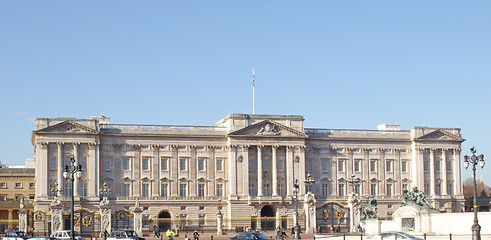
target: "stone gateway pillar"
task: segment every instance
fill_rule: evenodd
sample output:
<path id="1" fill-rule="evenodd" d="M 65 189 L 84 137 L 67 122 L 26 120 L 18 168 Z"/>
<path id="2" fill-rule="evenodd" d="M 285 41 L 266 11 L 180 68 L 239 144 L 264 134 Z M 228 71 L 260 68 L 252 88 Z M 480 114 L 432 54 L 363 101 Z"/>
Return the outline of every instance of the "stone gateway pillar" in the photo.
<path id="1" fill-rule="evenodd" d="M 223 235 L 223 216 L 221 212 L 219 211 L 217 214 L 217 235 Z"/>
<path id="2" fill-rule="evenodd" d="M 64 229 L 63 221 L 63 217 L 62 213 L 63 211 L 63 206 L 51 206 L 51 231 L 53 235 L 56 231 L 60 231 Z"/>
<path id="3" fill-rule="evenodd" d="M 142 236 L 142 214 L 143 210 L 141 208 L 138 200 L 136 200 L 135 206 L 133 210 L 134 216 L 134 230 L 137 234 L 138 236 Z"/>
<path id="4" fill-rule="evenodd" d="M 100 221 L 101 227 L 101 232 L 105 231 L 106 229 L 109 234 L 111 231 L 111 224 L 112 226 L 111 217 L 111 206 L 101 206 L 100 209 L 100 213 L 101 223 Z"/>
<path id="5" fill-rule="evenodd" d="M 305 225 L 306 233 L 308 234 L 315 233 L 316 227 L 316 201 L 313 193 L 307 193 L 305 196 L 304 206 L 305 218 Z"/>

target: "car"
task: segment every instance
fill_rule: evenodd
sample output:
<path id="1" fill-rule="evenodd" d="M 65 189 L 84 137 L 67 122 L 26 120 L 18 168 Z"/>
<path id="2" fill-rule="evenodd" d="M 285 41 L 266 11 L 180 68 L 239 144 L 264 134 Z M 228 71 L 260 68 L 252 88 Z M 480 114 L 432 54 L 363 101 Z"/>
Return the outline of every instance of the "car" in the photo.
<path id="1" fill-rule="evenodd" d="M 3 240 L 24 240 L 28 239 L 28 237 L 26 233 L 22 231 L 7 231 L 5 234 L 5 238 L 4 236 Z"/>
<path id="2" fill-rule="evenodd" d="M 416 240 L 423 240 L 423 239 L 415 237 L 411 235 L 404 232 L 390 231 L 386 232 L 382 232 L 368 238 L 366 239 L 369 240 L 391 240 L 395 239 Z"/>
<path id="3" fill-rule="evenodd" d="M 145 238 L 139 237 L 135 231 L 127 230 L 113 230 L 110 234 L 110 236 L 106 239 L 109 240 L 145 240 Z"/>
<path id="4" fill-rule="evenodd" d="M 33 237 L 31 238 L 27 239 L 29 240 L 58 240 L 57 238 L 53 237 Z"/>
<path id="5" fill-rule="evenodd" d="M 70 240 L 71 238 L 71 230 L 63 230 L 55 232 L 54 237 L 58 239 L 65 240 Z M 74 235 L 76 240 L 85 240 L 85 238 L 81 236 L 80 235 L 78 232 L 74 231 Z"/>
<path id="6" fill-rule="evenodd" d="M 237 235 L 237 236 L 230 238 L 230 240 L 268 240 L 272 239 L 263 234 L 259 232 L 245 232 L 247 233 L 242 233 Z"/>

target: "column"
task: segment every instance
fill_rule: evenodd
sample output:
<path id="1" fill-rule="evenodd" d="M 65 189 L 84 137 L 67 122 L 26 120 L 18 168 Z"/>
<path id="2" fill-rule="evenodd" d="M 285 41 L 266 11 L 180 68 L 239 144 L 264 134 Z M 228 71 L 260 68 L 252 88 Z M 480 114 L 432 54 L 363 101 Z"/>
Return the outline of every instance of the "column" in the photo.
<path id="1" fill-rule="evenodd" d="M 277 151 L 278 147 L 277 145 L 273 145 L 272 148 L 272 187 L 272 196 L 276 196 L 278 195 L 277 188 Z"/>
<path id="2" fill-rule="evenodd" d="M 265 146 L 259 145 L 257 147 L 257 164 L 258 180 L 258 184 L 257 188 L 258 190 L 258 196 L 263 196 L 263 176 L 262 157 L 262 148 Z"/>
<path id="3" fill-rule="evenodd" d="M 379 178 L 380 182 L 377 189 L 379 194 L 378 193 L 379 197 L 381 195 L 385 196 L 386 194 L 386 171 L 385 166 L 386 162 L 385 153 L 385 149 L 378 149 L 378 153 L 380 157 L 380 159 L 377 165 L 378 169 L 378 174 L 379 174 L 377 178 L 378 180 Z"/>
<path id="4" fill-rule="evenodd" d="M 245 196 L 249 196 L 249 145 L 244 145 L 242 146 L 243 166 L 242 170 L 243 172 L 243 180 L 242 178 L 243 186 L 243 195 Z"/>
<path id="5" fill-rule="evenodd" d="M 295 160 L 294 159 L 295 163 L 299 166 L 295 169 L 298 169 L 298 173 L 294 173 L 294 175 L 297 175 L 294 178 L 298 179 L 300 187 L 299 189 L 299 193 L 303 193 L 298 195 L 301 196 L 306 192 L 305 188 L 305 184 L 303 184 L 303 183 L 305 179 L 305 152 L 306 146 L 299 146 L 299 150 L 297 154 L 294 158 L 297 158 L 298 156 L 298 162 Z M 312 190 L 314 190 L 315 186 L 313 184 L 312 186 Z M 313 167 L 313 162 L 311 162 L 311 163 Z"/>
<path id="6" fill-rule="evenodd" d="M 159 151 L 160 149 L 160 145 L 152 145 L 153 155 L 152 162 L 150 163 L 152 167 L 151 166 L 150 172 L 151 170 L 151 182 L 152 186 L 151 188 L 152 194 L 150 194 L 154 197 L 159 197 L 160 181 L 159 177 L 160 173 L 160 169 L 159 165 L 160 159 Z"/>
<path id="7" fill-rule="evenodd" d="M 57 143 L 57 181 L 60 187 L 63 188 L 64 188 L 63 174 L 64 170 L 63 157 L 63 143 Z"/>
<path id="8" fill-rule="evenodd" d="M 286 170 L 285 168 L 286 176 L 286 188 L 287 196 L 291 196 L 293 195 L 294 175 L 293 166 L 294 168 L 293 150 L 293 146 L 287 146 L 286 149 Z"/>
<path id="9" fill-rule="evenodd" d="M 229 196 L 234 197 L 238 196 L 237 195 L 237 169 L 236 152 L 237 146 L 235 145 L 230 145 L 229 148 L 229 157 L 228 155 L 229 163 L 228 165 L 229 169 Z"/>
<path id="10" fill-rule="evenodd" d="M 460 149 L 454 149 L 453 154 L 453 167 L 452 171 L 454 182 L 454 195 L 461 195 L 462 193 L 461 173 L 461 160 Z"/>
<path id="11" fill-rule="evenodd" d="M 196 181 L 197 177 L 197 165 L 196 150 L 196 146 L 192 145 L 193 146 L 189 146 L 189 157 L 190 155 L 189 162 L 188 176 L 189 184 L 189 188 L 188 192 L 189 192 L 191 197 L 193 197 L 197 196 L 197 185 Z"/>
<path id="12" fill-rule="evenodd" d="M 75 160 L 74 166 L 78 166 L 80 161 L 79 160 L 79 155 L 78 151 L 80 143 L 73 143 L 73 156 Z M 79 197 L 79 189 L 80 181 L 76 176 L 74 179 L 74 197 Z"/>
<path id="13" fill-rule="evenodd" d="M 331 164 L 331 171 L 333 174 L 331 181 L 332 186 L 331 187 L 331 196 L 337 196 L 339 195 L 338 186 L 338 181 L 339 171 L 337 163 L 337 159 L 335 156 L 332 156 Z M 336 149 L 334 149 L 334 155 L 336 154 Z"/>
<path id="14" fill-rule="evenodd" d="M 435 162 L 435 149 L 430 149 L 430 170 L 430 194 L 431 196 L 435 196 L 435 168 L 434 170 Z"/>
<path id="15" fill-rule="evenodd" d="M 99 155 L 98 147 L 99 147 L 98 143 L 90 143 L 88 144 L 89 148 L 89 151 L 88 164 L 87 168 L 90 169 L 87 171 L 89 176 L 88 175 L 87 181 L 89 185 L 88 186 L 88 195 L 89 197 L 93 197 L 98 199 L 99 183 L 100 173 L 99 175 L 100 167 L 99 160 L 98 153 Z"/>
<path id="16" fill-rule="evenodd" d="M 393 169 L 393 176 L 395 181 L 393 183 L 393 190 L 394 188 L 393 196 L 401 195 L 402 197 L 402 170 L 401 165 L 402 165 L 400 149 L 393 149 L 394 156 Z"/>
<path id="17" fill-rule="evenodd" d="M 48 175 L 49 167 L 48 147 L 48 143 L 39 143 L 41 144 L 37 144 L 36 149 L 37 149 L 36 154 L 36 159 L 35 178 L 37 185 L 35 189 L 35 196 L 46 198 L 48 195 L 49 188 L 48 187 L 48 179 L 46 176 Z"/>
<path id="18" fill-rule="evenodd" d="M 170 145 L 172 152 L 172 157 L 169 161 L 170 166 L 169 166 L 171 174 L 170 183 L 171 193 L 171 197 L 177 197 L 178 195 L 179 186 L 178 173 L 178 165 L 179 161 L 178 156 L 179 158 L 178 151 L 178 146 L 176 145 L 172 145 L 171 147 Z"/>
<path id="19" fill-rule="evenodd" d="M 370 179 L 371 181 L 370 174 L 370 166 L 371 162 L 369 152 L 369 148 L 363 148 L 362 150 L 364 158 L 362 161 L 362 174 L 361 179 L 363 179 L 366 181 L 361 183 L 361 195 L 370 195 Z"/>
<path id="20" fill-rule="evenodd" d="M 447 170 L 446 172 L 447 166 L 447 151 L 446 149 L 442 149 L 442 160 L 441 177 L 442 181 L 441 186 L 441 191 L 442 195 L 447 195 Z"/>
<path id="21" fill-rule="evenodd" d="M 208 184 L 207 189 L 208 195 L 206 196 L 215 196 L 215 188 L 216 184 L 215 179 L 216 167 L 215 165 L 216 161 L 214 153 L 214 146 L 208 146 L 207 148 L 209 159 L 208 163 L 208 167 L 209 171 L 207 171 L 207 179 L 211 179 L 210 183 L 206 183 Z"/>

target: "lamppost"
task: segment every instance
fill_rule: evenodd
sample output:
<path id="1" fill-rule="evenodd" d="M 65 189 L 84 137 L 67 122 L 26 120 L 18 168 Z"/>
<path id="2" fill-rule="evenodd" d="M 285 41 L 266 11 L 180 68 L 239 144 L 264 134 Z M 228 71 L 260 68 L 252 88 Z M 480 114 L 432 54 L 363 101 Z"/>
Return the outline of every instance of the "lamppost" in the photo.
<path id="1" fill-rule="evenodd" d="M 478 223 L 477 213 L 478 207 L 476 201 L 477 196 L 476 191 L 477 193 L 476 178 L 476 166 L 478 163 L 480 167 L 483 168 L 485 164 L 484 159 L 484 155 L 482 154 L 478 156 L 475 155 L 476 151 L 475 146 L 470 149 L 472 153 L 470 157 L 466 155 L 464 157 L 464 167 L 467 169 L 469 166 L 469 164 L 472 164 L 473 175 L 474 191 L 473 199 L 474 219 L 474 223 L 472 226 L 472 239 L 475 240 L 479 240 L 481 239 L 480 234 L 481 227 Z"/>
<path id="2" fill-rule="evenodd" d="M 67 165 L 65 166 L 65 170 L 63 174 L 63 177 L 67 180 L 71 182 L 71 236 L 71 240 L 75 240 L 74 231 L 74 183 L 75 177 L 79 179 L 82 177 L 81 165 L 76 166 L 75 163 L 75 158 L 71 158 L 71 166 Z"/>
<path id="3" fill-rule="evenodd" d="M 108 204 L 109 202 L 108 197 L 111 191 L 112 190 L 108 187 L 106 182 L 104 182 L 102 187 L 100 189 L 100 194 L 103 198 L 102 197 L 102 201 L 104 204 Z"/>
<path id="4" fill-rule="evenodd" d="M 351 185 L 352 185 L 352 193 L 358 195 L 360 194 L 356 192 L 355 191 L 355 186 L 361 181 L 360 178 L 356 178 L 355 180 L 355 174 L 352 174 L 351 177 L 352 178 L 346 181 Z"/>
<path id="5" fill-rule="evenodd" d="M 305 184 L 307 189 L 307 193 L 312 193 L 312 191 L 311 187 L 314 182 L 315 184 L 315 180 L 312 178 L 310 173 L 308 173 L 305 180 L 304 181 Z"/>
<path id="6" fill-rule="evenodd" d="M 298 196 L 299 188 L 298 179 L 295 179 L 294 187 L 295 201 L 295 216 L 296 214 L 295 223 L 295 227 L 294 225 L 295 231 L 294 238 L 292 239 L 296 240 L 301 239 L 300 232 L 300 226 L 298 220 L 299 216 L 298 211 Z"/>

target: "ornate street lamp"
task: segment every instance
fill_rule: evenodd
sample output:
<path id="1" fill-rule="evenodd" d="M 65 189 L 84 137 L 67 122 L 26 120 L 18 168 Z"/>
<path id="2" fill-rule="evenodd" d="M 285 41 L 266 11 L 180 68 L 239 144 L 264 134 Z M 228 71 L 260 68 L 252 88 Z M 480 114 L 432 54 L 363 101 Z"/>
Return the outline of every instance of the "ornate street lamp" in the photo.
<path id="1" fill-rule="evenodd" d="M 484 159 L 484 155 L 482 154 L 478 156 L 475 155 L 476 151 L 475 146 L 470 149 L 472 153 L 470 157 L 466 155 L 464 157 L 464 167 L 467 169 L 471 163 L 472 165 L 473 174 L 474 192 L 473 199 L 474 219 L 474 223 L 472 226 L 472 239 L 475 240 L 481 240 L 480 233 L 481 228 L 478 222 L 477 214 L 478 208 L 476 201 L 477 196 L 476 191 L 477 193 L 476 178 L 476 166 L 478 163 L 480 167 L 483 168 L 485 164 Z"/>
<path id="2" fill-rule="evenodd" d="M 298 196 L 299 188 L 298 179 L 295 179 L 294 187 L 295 201 L 295 216 L 296 214 L 295 223 L 295 227 L 294 225 L 295 231 L 294 238 L 292 239 L 296 240 L 301 239 L 300 232 L 300 226 L 298 220 L 299 222 L 298 205 Z"/>
<path id="3" fill-rule="evenodd" d="M 306 184 L 307 193 L 312 193 L 312 184 L 316 182 L 315 181 L 314 178 L 312 178 L 310 173 L 308 173 L 305 180 L 304 179 L 305 186 Z"/>
<path id="4" fill-rule="evenodd" d="M 348 184 L 352 185 L 352 193 L 358 195 L 360 194 L 358 193 L 356 193 L 355 190 L 355 186 L 359 183 L 361 182 L 360 178 L 355 178 L 355 174 L 352 174 L 351 177 L 351 179 L 347 180 Z"/>
<path id="5" fill-rule="evenodd" d="M 71 236 L 71 240 L 75 240 L 74 231 L 74 183 L 75 177 L 79 179 L 82 177 L 81 165 L 76 166 L 75 163 L 75 158 L 71 158 L 71 166 L 67 165 L 65 166 L 65 170 L 63 174 L 63 177 L 67 180 L 71 182 Z"/>
<path id="6" fill-rule="evenodd" d="M 102 187 L 100 189 L 100 194 L 103 198 L 102 199 L 102 203 L 107 204 L 109 203 L 108 197 L 111 191 L 112 190 L 108 187 L 106 182 L 104 182 Z"/>

